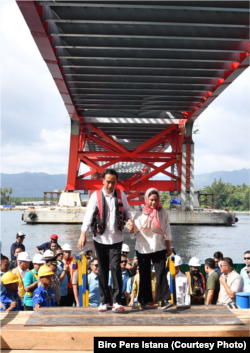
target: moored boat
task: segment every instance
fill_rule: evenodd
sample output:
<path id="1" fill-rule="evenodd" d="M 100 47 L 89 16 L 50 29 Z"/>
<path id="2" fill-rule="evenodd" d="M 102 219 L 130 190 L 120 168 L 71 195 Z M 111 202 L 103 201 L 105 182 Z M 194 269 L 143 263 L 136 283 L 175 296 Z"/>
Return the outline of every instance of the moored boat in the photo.
<path id="1" fill-rule="evenodd" d="M 80 193 L 77 192 L 69 193 L 62 192 L 60 196 L 58 204 L 55 206 L 46 206 L 30 207 L 25 210 L 22 215 L 22 220 L 28 224 L 46 223 L 67 223 L 78 224 L 82 223 L 85 213 L 88 199 L 81 199 Z M 235 212 L 231 212 L 227 210 L 205 209 L 201 208 L 197 208 L 192 211 L 185 211 L 178 209 L 172 209 L 168 210 L 170 218 L 170 224 L 175 225 L 179 224 L 192 225 L 219 225 L 230 226 L 235 224 L 238 220 Z M 138 210 L 131 208 L 132 215 Z"/>

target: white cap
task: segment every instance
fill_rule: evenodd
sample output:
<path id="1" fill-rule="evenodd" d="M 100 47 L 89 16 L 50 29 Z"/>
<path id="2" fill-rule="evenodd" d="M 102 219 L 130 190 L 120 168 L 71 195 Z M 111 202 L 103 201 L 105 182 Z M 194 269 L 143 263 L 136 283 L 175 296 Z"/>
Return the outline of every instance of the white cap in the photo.
<path id="1" fill-rule="evenodd" d="M 197 267 L 201 266 L 200 260 L 196 257 L 192 257 L 189 262 L 189 266 Z"/>
<path id="2" fill-rule="evenodd" d="M 66 243 L 62 246 L 62 250 L 65 251 L 72 251 L 72 248 L 70 244 Z"/>
<path id="3" fill-rule="evenodd" d="M 44 258 L 52 258 L 56 256 L 51 250 L 46 250 L 43 255 Z"/>
<path id="4" fill-rule="evenodd" d="M 130 252 L 130 249 L 128 245 L 126 244 L 122 244 L 122 248 L 121 251 L 124 252 Z"/>
<path id="5" fill-rule="evenodd" d="M 25 261 L 29 262 L 33 261 L 31 260 L 29 255 L 28 253 L 24 251 L 25 252 L 20 252 L 18 255 L 17 260 L 20 261 Z"/>
<path id="6" fill-rule="evenodd" d="M 175 266 L 179 266 L 182 265 L 182 260 L 180 256 L 176 255 L 175 256 L 175 261 L 174 259 Z"/>
<path id="7" fill-rule="evenodd" d="M 45 262 L 44 256 L 41 254 L 38 253 L 34 255 L 33 260 L 33 264 L 44 264 Z"/>

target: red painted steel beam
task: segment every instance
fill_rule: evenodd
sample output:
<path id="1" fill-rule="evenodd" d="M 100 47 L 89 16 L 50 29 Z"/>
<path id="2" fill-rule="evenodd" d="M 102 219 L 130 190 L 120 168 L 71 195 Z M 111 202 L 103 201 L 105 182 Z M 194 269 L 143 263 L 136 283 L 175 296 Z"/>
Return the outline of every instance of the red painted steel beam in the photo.
<path id="1" fill-rule="evenodd" d="M 163 174 L 172 178 L 175 178 L 176 180 L 177 176 L 164 170 L 160 172 L 163 173 Z M 154 169 L 158 167 L 153 164 L 148 162 L 144 162 L 146 166 L 147 165 L 149 168 L 153 168 Z"/>
<path id="2" fill-rule="evenodd" d="M 141 145 L 134 149 L 133 154 L 139 155 L 137 154 L 142 151 L 148 150 L 149 146 L 152 150 L 153 147 L 151 146 L 157 146 L 157 143 L 161 137 L 168 134 L 174 130 L 176 129 L 176 125 L 172 125 L 164 129 L 160 132 L 148 140 L 141 144 Z"/>
<path id="3" fill-rule="evenodd" d="M 93 126 L 94 125 L 87 123 L 89 124 L 86 124 L 88 128 L 89 128 L 95 132 L 102 137 L 112 145 L 118 150 L 125 154 L 129 153 L 128 152 L 122 145 L 117 142 L 111 137 L 103 132 L 102 130 L 97 127 Z"/>
<path id="4" fill-rule="evenodd" d="M 79 135 L 71 135 L 70 146 L 69 158 L 68 171 L 68 176 L 67 181 L 66 190 L 75 190 L 76 188 L 76 183 L 78 171 L 79 162 L 78 161 L 78 157 L 79 139 Z"/>
<path id="5" fill-rule="evenodd" d="M 105 172 L 105 168 L 104 168 L 91 160 L 85 156 L 86 157 L 82 156 L 81 157 L 81 161 L 90 167 L 94 169 L 98 172 L 102 174 Z"/>
<path id="6" fill-rule="evenodd" d="M 104 174 L 105 170 L 106 169 L 102 166 L 101 166 L 90 160 L 86 157 L 82 157 L 81 159 L 83 163 L 84 163 L 94 169 L 101 174 Z M 119 182 L 122 186 L 123 185 L 123 181 L 119 180 Z M 84 185 L 85 183 L 86 179 L 85 181 L 84 179 Z"/>
<path id="7" fill-rule="evenodd" d="M 144 198 L 144 194 L 141 193 L 143 192 L 137 192 L 133 193 L 130 193 L 127 197 L 127 199 L 128 201 L 138 197 L 141 198 L 141 197 Z"/>
<path id="8" fill-rule="evenodd" d="M 153 157 L 149 158 L 145 158 L 143 157 L 140 162 L 146 165 L 145 161 L 146 162 L 153 162 L 158 163 L 165 162 L 169 161 L 170 158 L 163 158 L 165 157 L 159 158 Z M 122 157 L 118 158 L 118 157 L 111 158 L 111 156 L 109 160 L 114 164 L 120 162 L 127 162 L 128 160 L 128 158 Z M 103 162 L 107 161 L 107 157 L 94 157 L 89 156 L 87 157 L 91 160 L 95 160 L 96 162 L 97 158 L 98 158 L 98 162 Z M 180 155 L 180 152 L 179 154 L 176 155 Z M 135 159 L 134 157 L 133 159 Z M 130 159 L 129 161 L 131 161 Z M 112 162 L 113 161 L 115 162 Z"/>
<path id="9" fill-rule="evenodd" d="M 161 166 L 159 167 L 142 177 L 137 181 L 132 183 L 132 187 L 136 186 L 136 184 L 138 184 L 142 183 L 146 180 L 148 180 L 152 177 L 159 173 L 173 164 L 176 163 L 176 159 L 171 159 L 170 161 L 165 163 Z"/>
<path id="10" fill-rule="evenodd" d="M 88 180 L 84 180 L 84 190 L 98 190 L 102 188 L 103 186 L 103 180 L 101 179 L 86 179 Z M 157 189 L 160 191 L 175 191 L 175 181 L 158 181 L 157 179 Z M 151 180 L 147 181 L 143 182 L 145 183 L 139 184 L 137 185 L 136 192 L 141 191 L 145 192 L 148 188 L 155 187 L 156 181 L 154 180 Z M 121 185 L 118 181 L 117 187 L 122 190 L 128 192 L 125 190 L 130 190 L 130 186 L 126 181 L 122 181 L 124 185 Z M 77 190 L 81 190 L 82 189 L 81 180 L 78 180 L 77 186 Z"/>
<path id="11" fill-rule="evenodd" d="M 118 163 L 122 160 L 119 159 L 114 160 L 116 161 L 112 161 L 108 163 L 102 165 L 102 168 L 106 168 L 105 169 L 109 167 L 114 164 Z M 97 171 L 97 170 L 93 168 L 92 170 L 80 176 L 84 178 L 85 178 L 91 175 L 96 173 Z M 99 162 L 99 159 L 98 160 Z"/>
<path id="12" fill-rule="evenodd" d="M 181 153 L 163 152 L 140 152 L 142 153 L 134 154 L 128 154 L 127 157 L 127 161 L 132 161 L 130 160 L 134 158 L 132 157 L 139 158 L 146 158 L 151 157 L 154 162 L 153 158 L 157 157 L 170 158 L 175 158 L 178 154 L 181 155 Z M 102 151 L 78 151 L 79 156 L 82 157 L 86 156 L 91 157 L 96 157 L 103 156 L 107 157 L 106 161 L 110 156 L 110 158 L 115 157 L 123 157 L 127 156 L 122 153 L 118 152 L 112 152 Z"/>
<path id="13" fill-rule="evenodd" d="M 79 135 L 79 143 L 78 150 L 83 150 L 85 143 L 85 135 L 81 133 Z M 77 153 L 77 173 L 78 173 L 80 166 L 81 161 Z"/>
<path id="14" fill-rule="evenodd" d="M 93 135 L 89 134 L 88 137 L 89 139 L 97 144 L 102 147 L 108 150 L 109 151 L 113 152 L 116 151 L 116 148 L 108 143 L 109 142 L 104 141 L 97 137 Z"/>
<path id="15" fill-rule="evenodd" d="M 143 204 L 144 204 L 144 200 L 130 200 L 129 203 L 130 206 L 139 206 Z"/>
<path id="16" fill-rule="evenodd" d="M 169 136 L 165 136 L 157 141 L 157 143 L 156 145 L 154 141 L 154 144 L 153 142 L 151 146 L 147 147 L 147 151 L 149 151 L 155 147 L 162 144 L 163 142 L 164 144 L 169 142 L 169 140 L 170 136 L 168 135 Z"/>

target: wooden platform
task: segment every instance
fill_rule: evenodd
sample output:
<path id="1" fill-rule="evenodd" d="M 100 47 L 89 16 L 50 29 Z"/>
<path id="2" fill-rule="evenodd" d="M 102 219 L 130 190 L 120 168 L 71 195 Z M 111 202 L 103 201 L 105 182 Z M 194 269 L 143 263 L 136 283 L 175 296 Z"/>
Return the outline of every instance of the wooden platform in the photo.
<path id="1" fill-rule="evenodd" d="M 215 306 L 211 308 L 203 306 L 202 307 L 180 308 L 172 308 L 164 312 L 156 306 L 153 306 L 146 309 L 142 309 L 138 307 L 127 307 L 125 312 L 115 313 L 110 310 L 106 312 L 99 312 L 94 308 L 82 308 L 78 310 L 74 308 L 62 308 L 55 310 L 47 309 L 36 311 L 31 315 L 25 324 L 25 326 L 185 326 L 208 325 L 244 325 L 230 310 L 223 306 Z"/>
<path id="2" fill-rule="evenodd" d="M 138 310 L 138 308 L 127 308 L 124 313 L 114 313 L 110 311 L 99 314 L 96 308 L 58 308 L 40 309 L 34 312 L 1 313 L 1 344 L 2 352 L 23 353 L 27 350 L 36 353 L 43 351 L 62 353 L 70 351 L 79 352 L 93 352 L 94 337 L 203 337 L 249 337 L 250 309 L 239 309 L 229 310 L 225 307 L 212 306 L 208 307 L 200 306 L 193 306 L 188 309 L 170 309 L 164 313 L 158 308 L 146 310 Z"/>

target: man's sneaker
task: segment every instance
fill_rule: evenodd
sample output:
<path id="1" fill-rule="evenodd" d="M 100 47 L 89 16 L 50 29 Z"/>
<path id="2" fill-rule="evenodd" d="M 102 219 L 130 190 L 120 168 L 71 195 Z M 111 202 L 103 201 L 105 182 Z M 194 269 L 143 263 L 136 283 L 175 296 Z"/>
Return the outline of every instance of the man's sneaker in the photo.
<path id="1" fill-rule="evenodd" d="M 173 307 L 173 303 L 166 301 L 168 300 L 163 300 L 161 305 L 161 309 L 164 311 L 172 307 Z"/>
<path id="2" fill-rule="evenodd" d="M 140 305 L 140 307 L 148 307 L 149 306 L 148 302 L 142 302 Z"/>
<path id="3" fill-rule="evenodd" d="M 108 304 L 100 304 L 98 308 L 98 311 L 103 312 L 104 312 L 108 310 Z"/>
<path id="4" fill-rule="evenodd" d="M 112 307 L 112 311 L 119 312 L 121 312 L 125 311 L 124 307 L 121 305 L 117 303 L 114 303 Z"/>

